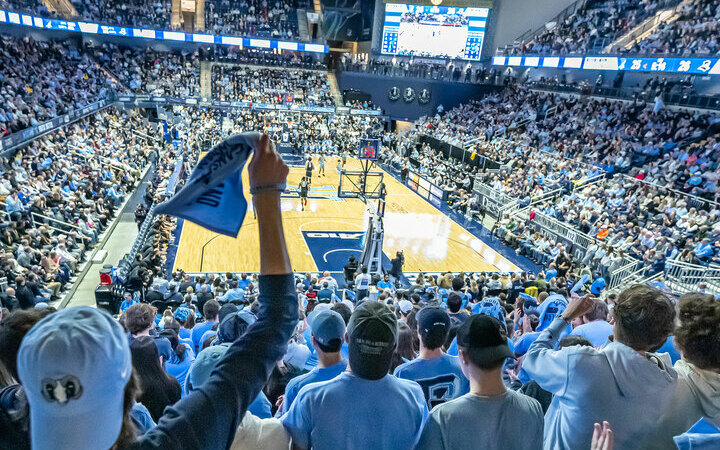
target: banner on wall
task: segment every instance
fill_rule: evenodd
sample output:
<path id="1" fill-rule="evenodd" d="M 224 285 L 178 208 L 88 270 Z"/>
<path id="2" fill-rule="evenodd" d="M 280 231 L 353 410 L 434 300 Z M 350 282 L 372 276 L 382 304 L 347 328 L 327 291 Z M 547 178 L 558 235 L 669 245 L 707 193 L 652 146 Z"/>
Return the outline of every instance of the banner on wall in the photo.
<path id="1" fill-rule="evenodd" d="M 496 56 L 491 59 L 494 66 L 551 68 L 614 71 L 669 73 L 683 73 L 705 75 L 720 75 L 720 58 L 694 58 L 660 57 L 608 56 L 567 56 L 563 57 L 551 56 Z"/>

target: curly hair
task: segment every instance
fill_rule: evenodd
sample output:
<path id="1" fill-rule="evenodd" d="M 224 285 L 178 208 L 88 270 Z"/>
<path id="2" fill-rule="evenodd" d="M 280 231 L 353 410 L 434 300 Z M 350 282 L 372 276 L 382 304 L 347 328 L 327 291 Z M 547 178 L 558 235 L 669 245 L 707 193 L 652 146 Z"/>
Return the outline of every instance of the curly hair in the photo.
<path id="1" fill-rule="evenodd" d="M 133 335 L 137 334 L 149 328 L 154 325 L 155 315 L 153 309 L 149 304 L 141 303 L 129 307 L 125 313 L 125 325 L 128 331 Z"/>
<path id="2" fill-rule="evenodd" d="M 635 284 L 621 293 L 618 297 L 613 312 L 615 323 L 615 340 L 639 351 L 655 351 L 663 345 L 673 330 L 676 314 L 674 304 L 665 293 L 647 284 Z"/>
<path id="3" fill-rule="evenodd" d="M 682 296 L 679 300 L 679 324 L 675 331 L 675 343 L 682 353 L 685 359 L 701 369 L 720 371 L 720 302 L 716 301 L 712 295 L 696 293 L 690 293 Z"/>

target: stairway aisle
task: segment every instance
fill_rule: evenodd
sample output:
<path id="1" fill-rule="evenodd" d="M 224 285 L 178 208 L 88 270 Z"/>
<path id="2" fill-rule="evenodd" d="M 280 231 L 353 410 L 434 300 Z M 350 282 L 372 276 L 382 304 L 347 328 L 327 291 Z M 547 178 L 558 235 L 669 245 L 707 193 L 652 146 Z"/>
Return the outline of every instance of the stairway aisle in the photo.
<path id="1" fill-rule="evenodd" d="M 200 96 L 208 99 L 212 97 L 212 63 L 208 61 L 201 61 L 200 66 Z"/>
<path id="2" fill-rule="evenodd" d="M 49 11 L 57 14 L 68 19 L 77 17 L 78 13 L 77 11 L 69 0 L 43 0 L 43 3 Z"/>
<path id="3" fill-rule="evenodd" d="M 344 106 L 343 97 L 338 84 L 337 79 L 334 73 L 329 70 L 327 75 L 330 86 L 331 93 L 333 97 L 336 108 L 337 106 L 341 107 Z"/>
<path id="4" fill-rule="evenodd" d="M 602 53 L 612 53 L 614 49 L 619 48 L 627 49 L 631 47 L 636 43 L 644 39 L 656 31 L 662 25 L 671 23 L 677 20 L 681 16 L 680 12 L 684 6 L 690 4 L 694 0 L 685 0 L 673 7 L 659 10 L 654 16 L 650 17 L 634 28 L 604 47 Z"/>

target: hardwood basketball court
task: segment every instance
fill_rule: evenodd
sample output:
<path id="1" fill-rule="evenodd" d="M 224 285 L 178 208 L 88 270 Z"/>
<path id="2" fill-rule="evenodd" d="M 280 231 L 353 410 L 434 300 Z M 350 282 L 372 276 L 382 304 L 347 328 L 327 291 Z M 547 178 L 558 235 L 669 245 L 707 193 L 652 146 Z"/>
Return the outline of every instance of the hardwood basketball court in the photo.
<path id="1" fill-rule="evenodd" d="M 372 171 L 383 171 L 387 191 L 384 223 L 385 235 L 383 246 L 384 254 L 391 258 L 400 250 L 405 250 L 405 272 L 477 271 L 488 272 L 519 272 L 519 268 L 380 168 L 376 167 Z M 339 178 L 336 169 L 338 158 L 327 157 L 325 177 L 318 177 L 316 156 L 315 166 L 306 209 L 302 211 L 299 197 L 295 190 L 306 170 L 301 167 L 291 167 L 288 179 L 289 194 L 283 194 L 282 203 L 283 221 L 291 263 L 295 272 L 340 271 L 351 254 L 359 258 L 363 234 L 367 225 L 366 206 L 361 200 L 337 198 Z M 258 272 L 260 268 L 256 221 L 250 201 L 243 225 L 237 237 L 233 238 L 217 234 L 188 221 L 184 221 L 173 270 L 181 269 L 188 273 L 211 272 Z M 348 159 L 346 170 L 360 170 L 360 161 Z M 251 199 L 246 169 L 243 178 L 246 198 Z"/>

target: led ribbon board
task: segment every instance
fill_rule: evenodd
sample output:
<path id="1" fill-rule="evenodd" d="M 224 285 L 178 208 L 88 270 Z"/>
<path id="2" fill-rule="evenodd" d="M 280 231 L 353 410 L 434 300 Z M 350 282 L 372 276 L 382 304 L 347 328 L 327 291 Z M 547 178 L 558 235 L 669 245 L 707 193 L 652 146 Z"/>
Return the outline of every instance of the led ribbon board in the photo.
<path id="1" fill-rule="evenodd" d="M 491 64 L 497 66 L 576 69 L 614 71 L 669 73 L 683 73 L 703 75 L 720 75 L 720 58 L 712 58 L 650 57 L 614 56 L 566 56 L 562 57 L 552 56 L 494 56 Z"/>
<path id="2" fill-rule="evenodd" d="M 0 10 L 0 23 L 6 23 L 42 29 L 67 31 L 88 34 L 106 35 L 130 38 L 136 38 L 223 45 L 234 45 L 242 47 L 275 49 L 316 53 L 329 53 L 327 45 L 257 38 L 251 38 L 232 36 L 225 36 L 197 33 L 187 33 L 179 31 L 173 31 L 105 25 L 96 23 L 48 19 L 25 14 Z"/>

